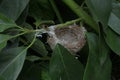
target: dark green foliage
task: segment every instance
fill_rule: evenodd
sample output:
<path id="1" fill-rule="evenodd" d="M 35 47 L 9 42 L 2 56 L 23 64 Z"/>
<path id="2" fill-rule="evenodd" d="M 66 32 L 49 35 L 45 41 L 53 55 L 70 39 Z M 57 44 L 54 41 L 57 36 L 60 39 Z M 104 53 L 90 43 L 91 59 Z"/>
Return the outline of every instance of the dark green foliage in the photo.
<path id="1" fill-rule="evenodd" d="M 61 77 L 61 80 L 74 80 L 72 79 L 77 80 L 82 80 L 83 79 L 83 75 L 84 69 L 82 64 L 76 59 L 75 58 L 74 56 L 70 54 L 71 53 L 67 51 L 64 47 L 59 44 L 57 44 L 53 52 L 53 53 L 50 64 L 50 71 L 51 79 L 54 80 L 59 80 Z"/>
<path id="2" fill-rule="evenodd" d="M 13 1 L 7 0 L 2 0 L 0 3 L 0 12 L 4 14 L 8 17 L 14 20 L 14 21 L 17 20 L 17 19 L 23 11 L 28 3 L 30 1 L 28 0 L 23 1 L 25 0 L 11 0 Z"/>
<path id="3" fill-rule="evenodd" d="M 37 20 L 53 20 L 54 19 L 54 15 L 55 15 L 53 11 L 52 7 L 49 2 L 49 0 L 31 0 L 30 3 L 30 7 L 29 12 L 30 16 L 34 17 L 36 21 Z"/>
<path id="4" fill-rule="evenodd" d="M 109 49 L 105 46 L 103 45 L 105 45 L 104 42 L 99 44 L 97 35 L 96 35 L 92 33 L 87 33 L 87 37 L 89 48 L 89 54 L 87 63 L 86 68 L 84 75 L 84 79 L 82 80 L 110 80 L 111 76 L 110 77 L 111 73 L 111 63 L 108 53 L 109 53 Z M 100 45 L 100 51 L 99 53 L 99 48 L 98 48 Z"/>
<path id="5" fill-rule="evenodd" d="M 0 74 L 3 78 L 4 77 L 5 80 L 17 80 L 15 79 L 19 76 L 18 75 L 22 68 L 22 66 L 24 62 L 26 54 L 27 49 L 23 47 L 16 47 L 18 48 L 14 48 L 8 49 L 0 53 L 0 64 L 1 62 L 0 67 Z"/>
<path id="6" fill-rule="evenodd" d="M 52 0 L 0 0 L 0 80 L 112 80 L 116 80 L 120 79 L 119 74 L 120 76 L 120 72 L 118 71 L 120 62 L 120 25 L 120 1 L 118 0 L 62 0 L 58 1 Z M 85 27 L 87 31 L 86 34 L 86 44 L 84 48 L 74 55 L 71 54 L 65 47 L 60 44 L 57 44 L 53 51 L 47 43 L 48 36 L 47 31 L 49 26 L 57 24 L 61 27 L 66 26 L 72 22 Z M 77 20 L 70 21 L 76 18 L 81 21 L 73 22 Z M 117 54 L 117 59 L 115 58 Z M 84 51 L 84 49 L 88 51 Z M 67 22 L 69 23 L 62 23 Z"/>

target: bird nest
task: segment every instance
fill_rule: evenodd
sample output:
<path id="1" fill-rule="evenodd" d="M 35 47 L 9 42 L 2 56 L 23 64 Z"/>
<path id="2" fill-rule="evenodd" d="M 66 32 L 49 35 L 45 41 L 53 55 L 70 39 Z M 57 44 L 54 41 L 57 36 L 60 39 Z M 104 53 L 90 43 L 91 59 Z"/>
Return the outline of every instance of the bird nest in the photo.
<path id="1" fill-rule="evenodd" d="M 50 26 L 49 29 L 48 33 L 49 35 L 48 42 L 47 40 L 48 44 L 51 46 L 52 50 L 58 42 L 60 44 L 63 46 L 68 49 L 71 53 L 75 53 L 79 51 L 85 44 L 86 40 L 85 39 L 85 33 L 86 31 L 84 27 L 77 25 L 68 25 L 70 26 L 61 27 L 63 28 L 58 28 L 55 26 Z"/>

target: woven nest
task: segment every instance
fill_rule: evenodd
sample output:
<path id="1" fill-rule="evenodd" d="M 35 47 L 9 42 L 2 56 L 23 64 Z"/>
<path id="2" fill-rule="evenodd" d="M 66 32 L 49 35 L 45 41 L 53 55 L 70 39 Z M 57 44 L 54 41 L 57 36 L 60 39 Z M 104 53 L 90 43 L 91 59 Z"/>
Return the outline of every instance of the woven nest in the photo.
<path id="1" fill-rule="evenodd" d="M 86 31 L 84 27 L 81 27 L 77 25 L 71 25 L 66 27 L 60 28 L 55 28 L 55 26 L 53 26 L 49 27 L 49 29 L 48 33 L 50 37 L 49 37 L 47 42 L 49 42 L 47 43 L 51 46 L 52 50 L 58 42 L 60 44 L 62 45 L 66 48 L 72 53 L 76 53 L 77 52 L 84 46 L 86 41 L 85 38 L 85 33 Z"/>

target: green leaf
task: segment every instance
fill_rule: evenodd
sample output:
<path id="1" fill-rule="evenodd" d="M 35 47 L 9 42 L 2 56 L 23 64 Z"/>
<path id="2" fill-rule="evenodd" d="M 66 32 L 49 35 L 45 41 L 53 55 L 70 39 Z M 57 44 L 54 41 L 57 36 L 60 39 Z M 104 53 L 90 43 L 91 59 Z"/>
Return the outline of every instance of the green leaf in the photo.
<path id="1" fill-rule="evenodd" d="M 13 21 L 17 20 L 17 19 L 23 11 L 28 3 L 30 1 L 28 0 L 11 0 L 13 1 L 9 0 L 2 0 L 0 4 L 0 12 L 4 14 L 11 19 L 15 20 Z"/>
<path id="2" fill-rule="evenodd" d="M 25 59 L 27 48 L 23 47 L 17 47 L 15 48 L 7 49 L 0 53 L 0 75 L 4 77 L 2 78 L 5 78 L 5 80 L 16 80 L 16 79 L 18 76 L 21 70 Z"/>
<path id="3" fill-rule="evenodd" d="M 43 56 L 46 56 L 48 52 L 47 51 L 44 45 L 40 40 L 36 39 L 36 40 L 32 46 L 31 47 L 34 51 L 35 49 L 35 51 Z M 27 34 L 29 35 L 25 35 L 26 39 L 30 42 L 31 42 L 35 34 Z"/>
<path id="4" fill-rule="evenodd" d="M 59 44 L 57 44 L 53 52 L 52 57 L 50 63 L 50 75 L 52 80 L 82 80 L 83 76 L 84 68 L 83 70 L 83 65 L 76 59 L 75 58 L 72 54 L 71 56 L 71 53 L 62 46 Z"/>
<path id="5" fill-rule="evenodd" d="M 119 16 L 120 12 L 120 4 L 117 4 L 113 3 L 113 11 L 111 13 L 108 24 L 112 30 L 113 30 L 118 34 L 120 35 L 120 14 Z"/>
<path id="6" fill-rule="evenodd" d="M 26 60 L 21 72 L 17 80 L 41 80 L 41 66 L 38 64 L 36 64 L 32 62 Z M 33 75 L 33 73 L 34 73 L 34 74 Z"/>
<path id="7" fill-rule="evenodd" d="M 119 16 L 120 12 L 120 3 L 116 2 L 115 0 L 112 4 L 112 13 L 113 13 L 118 17 L 120 18 L 120 14 Z"/>
<path id="8" fill-rule="evenodd" d="M 49 0 L 31 0 L 30 2 L 30 6 L 29 11 L 31 16 L 35 18 L 35 20 L 53 20 L 54 18 L 54 12 L 49 2 Z"/>
<path id="9" fill-rule="evenodd" d="M 102 49 L 100 49 L 104 51 L 101 51 L 97 48 L 99 48 L 98 45 L 98 38 L 95 34 L 89 33 L 87 33 L 87 37 L 89 48 L 89 53 L 88 60 L 86 66 L 85 73 L 84 71 L 84 76 L 83 80 L 110 80 L 111 76 L 111 62 L 108 54 L 109 50 L 110 49 L 107 49 L 104 43 L 103 43 L 99 44 L 101 45 L 101 47 L 105 47 Z M 104 45 L 102 45 L 100 44 L 102 44 Z"/>
<path id="10" fill-rule="evenodd" d="M 31 48 L 43 56 L 46 56 L 48 53 L 44 45 L 40 40 L 36 39 L 36 43 L 35 41 L 34 43 L 31 47 Z"/>
<path id="11" fill-rule="evenodd" d="M 87 5 L 88 7 L 91 11 L 91 12 L 93 15 L 95 17 L 104 25 L 108 24 L 108 20 L 110 15 L 110 13 L 112 9 L 112 0 L 86 0 Z"/>
<path id="12" fill-rule="evenodd" d="M 0 23 L 14 23 L 14 21 L 10 19 L 3 14 L 0 13 Z"/>
<path id="13" fill-rule="evenodd" d="M 2 34 L 0 34 L 0 51 L 6 46 L 8 40 L 9 40 L 11 36 Z M 0 54 L 1 54 L 2 53 L 0 53 Z"/>
<path id="14" fill-rule="evenodd" d="M 106 42 L 111 49 L 117 54 L 120 56 L 120 35 L 117 34 L 109 28 L 108 28 L 104 31 L 105 33 L 105 38 Z"/>
<path id="15" fill-rule="evenodd" d="M 0 32 L 2 32 L 7 29 L 10 28 L 18 26 L 13 22 L 15 21 L 13 21 L 2 14 L 0 12 Z"/>
<path id="16" fill-rule="evenodd" d="M 111 13 L 108 25 L 110 26 L 110 28 L 120 35 L 120 18 L 115 15 L 116 14 Z"/>
<path id="17" fill-rule="evenodd" d="M 44 66 L 42 68 L 41 76 L 41 80 L 51 80 L 49 72 L 49 68 L 48 64 L 45 63 L 40 66 Z"/>
<path id="18" fill-rule="evenodd" d="M 0 32 L 2 32 L 7 29 L 14 27 L 16 27 L 16 25 L 14 24 L 0 24 Z"/>
<path id="19" fill-rule="evenodd" d="M 49 76 L 48 69 L 49 69 L 48 66 L 49 68 L 48 64 L 49 66 L 48 62 L 42 62 L 42 64 L 36 63 L 26 60 L 24 64 L 23 68 L 18 78 L 16 79 L 19 80 L 51 80 Z M 34 73 L 36 74 L 33 74 Z"/>
<path id="20" fill-rule="evenodd" d="M 47 70 L 42 70 L 41 77 L 42 75 L 42 80 L 51 80 L 49 74 Z"/>
<path id="21" fill-rule="evenodd" d="M 33 62 L 41 59 L 40 58 L 40 57 L 32 55 L 33 56 L 28 56 L 27 55 L 26 60 Z"/>
<path id="22" fill-rule="evenodd" d="M 6 80 L 1 76 L 0 76 L 0 80 Z"/>
<path id="23" fill-rule="evenodd" d="M 36 39 L 36 40 L 32 46 L 31 47 L 31 48 L 41 55 L 44 56 L 46 56 L 48 52 L 47 51 L 43 43 L 38 39 Z M 31 42 L 34 37 L 36 33 L 32 33 L 28 34 L 24 35 L 24 37 L 28 40 L 26 41 Z M 25 27 L 29 29 L 32 29 L 33 30 L 31 25 L 27 24 L 25 24 Z"/>
<path id="24" fill-rule="evenodd" d="M 28 15 L 29 7 L 30 6 L 26 6 L 26 7 L 21 14 L 17 20 L 16 19 L 16 24 L 19 25 L 23 26 L 25 23 Z"/>
<path id="25" fill-rule="evenodd" d="M 41 64 L 42 68 L 41 66 L 42 71 L 41 76 L 41 80 L 52 80 L 49 73 L 49 62 L 43 62 L 45 63 Z"/>

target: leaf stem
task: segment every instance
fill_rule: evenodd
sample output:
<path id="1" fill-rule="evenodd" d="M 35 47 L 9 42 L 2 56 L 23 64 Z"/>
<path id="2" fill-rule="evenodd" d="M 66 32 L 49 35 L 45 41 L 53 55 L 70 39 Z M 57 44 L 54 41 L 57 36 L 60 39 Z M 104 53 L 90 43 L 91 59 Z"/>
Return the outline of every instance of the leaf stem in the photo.
<path id="1" fill-rule="evenodd" d="M 27 33 L 34 32 L 30 30 L 31 31 L 26 31 L 17 35 L 10 37 L 13 38 L 23 35 Z M 28 46 L 27 49 L 31 47 L 32 45 L 32 43 L 33 45 L 36 39 L 36 35 L 35 35 L 32 41 Z"/>
<path id="2" fill-rule="evenodd" d="M 17 24 L 16 27 L 22 30 L 23 30 L 25 29 L 19 26 Z"/>
<path id="3" fill-rule="evenodd" d="M 28 32 L 23 32 L 21 33 L 11 37 L 10 39 L 23 35 L 27 33 Z"/>
<path id="4" fill-rule="evenodd" d="M 36 40 L 36 35 L 35 35 L 32 41 L 28 46 L 27 48 L 29 48 L 33 45 Z"/>

